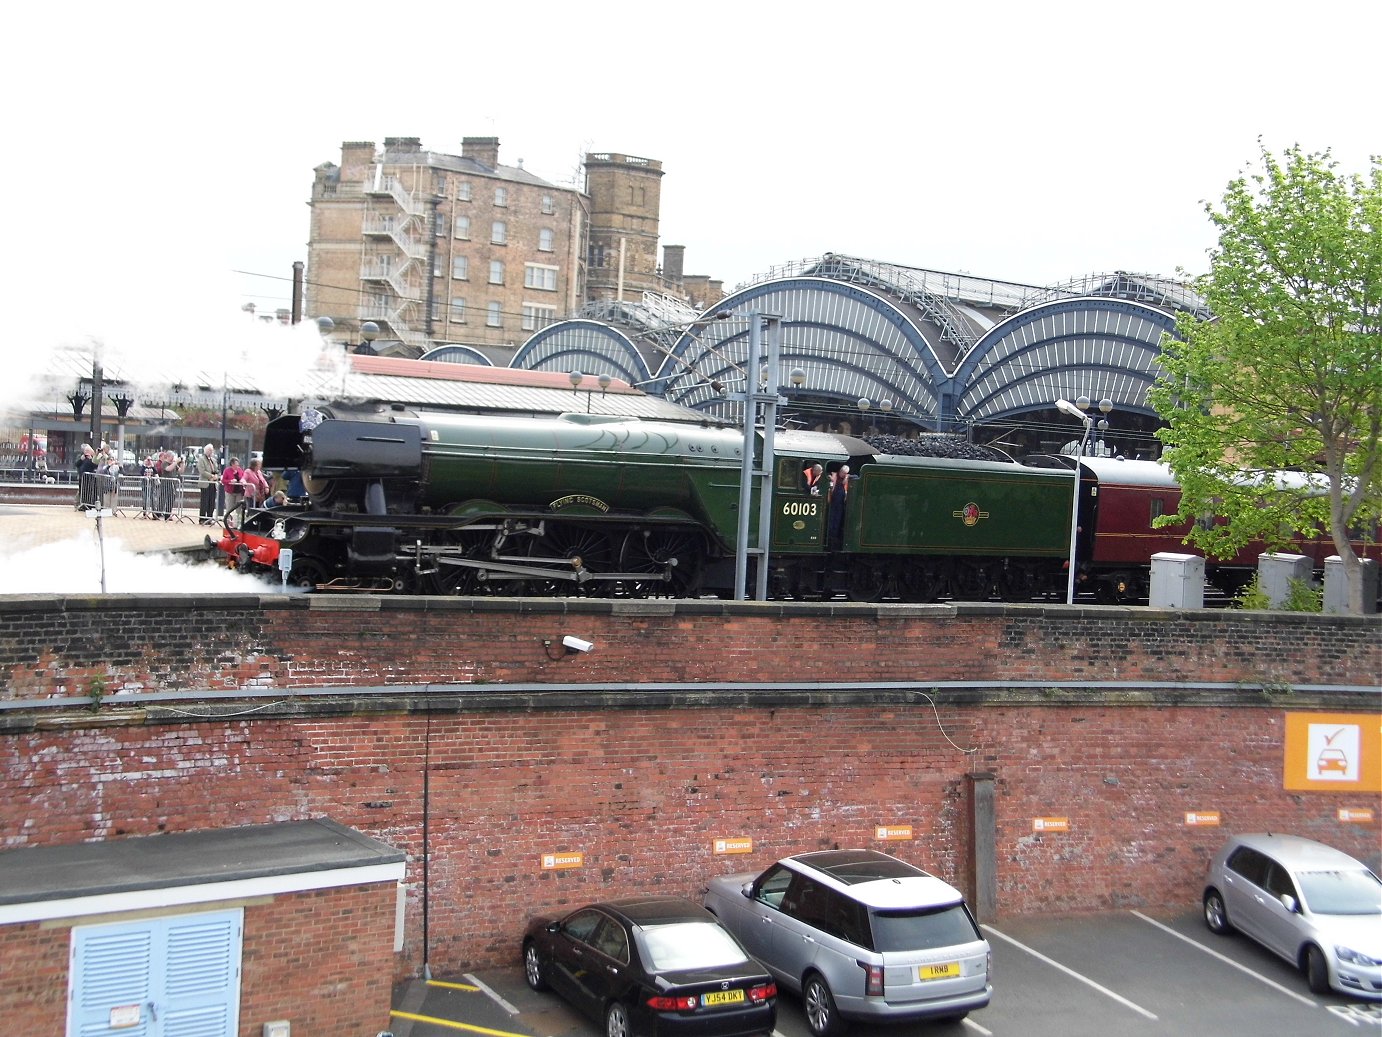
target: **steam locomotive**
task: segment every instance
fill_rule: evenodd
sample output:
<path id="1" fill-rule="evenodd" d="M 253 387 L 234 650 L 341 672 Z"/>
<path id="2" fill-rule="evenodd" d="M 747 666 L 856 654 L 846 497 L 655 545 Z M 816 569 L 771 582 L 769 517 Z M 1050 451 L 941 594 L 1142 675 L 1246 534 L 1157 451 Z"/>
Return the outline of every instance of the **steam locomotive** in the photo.
<path id="1" fill-rule="evenodd" d="M 241 570 L 264 573 L 302 588 L 427 594 L 652 597 L 732 596 L 735 583 L 743 434 L 733 427 L 581 414 L 537 418 L 477 415 L 396 408 L 380 412 L 324 411 L 309 421 L 287 414 L 267 426 L 265 467 L 300 469 L 307 499 L 231 520 L 214 548 Z M 776 432 L 771 488 L 767 584 L 772 598 L 924 601 L 1065 599 L 1071 543 L 1075 459 L 1050 456 L 1019 464 L 999 452 L 959 444 L 950 437 L 868 440 L 837 434 L 789 430 Z M 1151 516 L 1175 511 L 1179 493 L 1161 465 L 1087 458 L 1080 463 L 1076 556 L 1080 585 L 1106 601 L 1132 601 L 1144 594 L 1150 555 L 1157 550 L 1180 550 L 1184 530 L 1151 530 Z M 1249 579 L 1256 558 L 1208 566 L 1209 579 L 1232 591 Z M 756 484 L 749 514 L 750 543 L 757 544 L 760 503 Z M 754 550 L 748 560 L 754 580 L 762 557 Z"/>

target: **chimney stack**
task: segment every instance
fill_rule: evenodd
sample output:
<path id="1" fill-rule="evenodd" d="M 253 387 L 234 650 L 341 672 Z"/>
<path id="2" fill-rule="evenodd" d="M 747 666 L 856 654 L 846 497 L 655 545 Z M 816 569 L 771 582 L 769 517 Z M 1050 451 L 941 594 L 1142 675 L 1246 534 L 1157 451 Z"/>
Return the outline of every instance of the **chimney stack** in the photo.
<path id="1" fill-rule="evenodd" d="M 476 162 L 491 169 L 498 168 L 499 137 L 465 137 L 462 141 L 462 157 Z"/>

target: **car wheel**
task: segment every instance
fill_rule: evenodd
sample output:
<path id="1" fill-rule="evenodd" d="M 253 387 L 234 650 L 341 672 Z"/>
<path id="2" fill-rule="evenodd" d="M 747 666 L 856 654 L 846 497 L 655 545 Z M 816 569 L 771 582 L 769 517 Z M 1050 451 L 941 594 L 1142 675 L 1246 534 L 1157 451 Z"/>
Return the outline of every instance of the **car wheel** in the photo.
<path id="1" fill-rule="evenodd" d="M 1205 923 L 1210 931 L 1218 935 L 1227 935 L 1233 931 L 1227 917 L 1226 909 L 1221 895 L 1217 890 L 1211 889 L 1205 893 L 1203 903 Z"/>
<path id="2" fill-rule="evenodd" d="M 802 996 L 805 1013 L 809 1028 L 815 1037 L 834 1037 L 843 1031 L 833 997 L 826 982 L 819 975 L 812 975 L 804 983 Z"/>
<path id="3" fill-rule="evenodd" d="M 1329 993 L 1330 989 L 1328 968 L 1324 953 L 1316 946 L 1312 945 L 1307 948 L 1305 958 L 1305 968 L 1309 989 L 1314 993 L 1320 995 Z"/>
<path id="4" fill-rule="evenodd" d="M 630 1029 L 628 1011 L 623 1004 L 617 1002 L 609 1006 L 606 1012 L 606 1037 L 630 1037 Z"/>
<path id="5" fill-rule="evenodd" d="M 524 970 L 526 982 L 532 990 L 541 992 L 547 990 L 549 985 L 546 981 L 540 956 L 534 943 L 530 942 L 525 945 L 524 952 Z"/>

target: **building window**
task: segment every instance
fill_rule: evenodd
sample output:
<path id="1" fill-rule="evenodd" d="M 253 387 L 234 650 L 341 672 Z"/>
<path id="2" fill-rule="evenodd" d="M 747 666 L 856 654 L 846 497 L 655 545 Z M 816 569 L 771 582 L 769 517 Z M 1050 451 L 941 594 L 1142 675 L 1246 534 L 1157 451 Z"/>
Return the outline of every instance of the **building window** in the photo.
<path id="1" fill-rule="evenodd" d="M 539 232 L 539 241 L 538 245 L 539 251 L 550 252 L 554 251 L 554 230 L 547 228 L 542 228 Z"/>
<path id="2" fill-rule="evenodd" d="M 495 221 L 492 223 L 491 242 L 495 244 L 505 244 L 507 241 L 507 224 L 503 221 Z"/>
<path id="3" fill-rule="evenodd" d="M 442 313 L 443 307 L 441 301 L 434 299 L 430 306 L 430 321 L 436 324 L 442 320 Z"/>
<path id="4" fill-rule="evenodd" d="M 501 328 L 503 325 L 502 318 L 501 303 L 496 301 L 488 303 L 486 326 L 493 328 Z"/>
<path id="5" fill-rule="evenodd" d="M 445 236 L 446 232 L 446 217 L 444 213 L 438 211 L 434 213 L 434 233 L 438 236 Z"/>
<path id="6" fill-rule="evenodd" d="M 470 217 L 459 215 L 454 218 L 453 225 L 453 233 L 455 238 L 460 239 L 469 239 L 470 235 Z"/>
<path id="7" fill-rule="evenodd" d="M 535 331 L 547 326 L 556 320 L 557 312 L 555 307 L 539 305 L 524 304 L 522 308 L 522 329 L 526 331 Z"/>
<path id="8" fill-rule="evenodd" d="M 468 280 L 468 257 L 463 255 L 452 257 L 452 279 Z"/>
<path id="9" fill-rule="evenodd" d="M 434 277 L 439 277 L 444 276 L 445 257 L 439 252 L 435 252 L 432 258 L 432 273 Z"/>
<path id="10" fill-rule="evenodd" d="M 531 289 L 557 291 L 557 282 L 558 268 L 554 266 L 546 266 L 534 264 L 525 264 L 524 279 L 524 287 Z"/>
<path id="11" fill-rule="evenodd" d="M 458 200 L 467 201 L 471 200 L 471 185 L 469 181 L 458 181 L 456 185 L 456 197 Z"/>
<path id="12" fill-rule="evenodd" d="M 466 306 L 464 298 L 452 298 L 450 305 L 450 322 L 459 324 L 465 322 L 465 310 Z"/>
<path id="13" fill-rule="evenodd" d="M 541 199 L 541 212 L 544 214 L 555 214 L 555 209 L 553 196 L 544 194 Z"/>
<path id="14" fill-rule="evenodd" d="M 490 261 L 489 276 L 489 283 L 499 285 L 504 284 L 504 265 L 502 261 L 496 260 Z"/>
<path id="15" fill-rule="evenodd" d="M 495 187 L 494 204 L 498 207 L 506 207 L 508 202 L 508 193 L 506 187 Z"/>

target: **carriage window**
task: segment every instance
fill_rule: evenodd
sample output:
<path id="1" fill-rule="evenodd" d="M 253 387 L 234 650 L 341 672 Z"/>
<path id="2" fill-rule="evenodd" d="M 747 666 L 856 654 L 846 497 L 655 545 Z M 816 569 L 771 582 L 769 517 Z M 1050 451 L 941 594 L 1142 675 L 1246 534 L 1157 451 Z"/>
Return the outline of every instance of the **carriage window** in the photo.
<path id="1" fill-rule="evenodd" d="M 1150 508 L 1149 525 L 1165 513 L 1165 503 L 1164 498 L 1158 497 L 1153 497 L 1150 501 Z"/>

